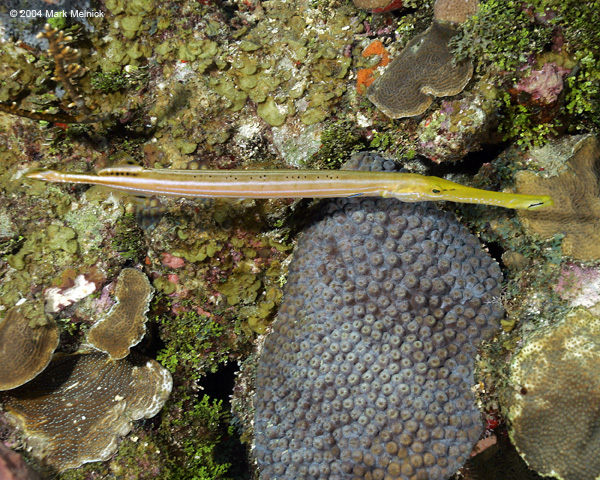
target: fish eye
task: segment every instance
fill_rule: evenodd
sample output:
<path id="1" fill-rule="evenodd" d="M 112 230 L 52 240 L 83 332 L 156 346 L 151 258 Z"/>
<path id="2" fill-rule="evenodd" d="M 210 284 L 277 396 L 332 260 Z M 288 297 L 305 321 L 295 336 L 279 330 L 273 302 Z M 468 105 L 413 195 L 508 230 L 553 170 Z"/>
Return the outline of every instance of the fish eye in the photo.
<path id="1" fill-rule="evenodd" d="M 442 192 L 443 191 L 439 188 L 433 187 L 435 188 L 432 188 L 431 192 L 435 194 L 438 194 Z"/>

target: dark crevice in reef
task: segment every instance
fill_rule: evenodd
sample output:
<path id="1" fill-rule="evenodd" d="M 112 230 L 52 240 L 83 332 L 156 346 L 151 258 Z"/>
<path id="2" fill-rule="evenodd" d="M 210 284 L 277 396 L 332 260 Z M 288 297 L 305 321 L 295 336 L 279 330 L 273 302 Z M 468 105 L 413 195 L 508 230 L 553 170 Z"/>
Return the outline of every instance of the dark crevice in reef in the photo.
<path id="1" fill-rule="evenodd" d="M 200 393 L 201 395 L 205 394 L 213 399 L 222 400 L 224 408 L 229 409 L 235 381 L 235 375 L 239 368 L 236 362 L 229 362 L 229 363 L 221 365 L 217 372 L 207 374 L 199 381 Z"/>
<path id="2" fill-rule="evenodd" d="M 493 145 L 484 145 L 481 150 L 468 153 L 460 162 L 444 162 L 440 164 L 434 164 L 428 160 L 424 160 L 425 164 L 430 167 L 428 174 L 436 176 L 443 177 L 447 174 L 458 173 L 472 176 L 476 175 L 484 164 L 498 157 L 506 148 L 506 144 L 497 144 Z"/>
<path id="3" fill-rule="evenodd" d="M 247 447 L 240 442 L 239 431 L 235 430 L 233 434 L 224 434 L 223 440 L 215 450 L 215 460 L 220 463 L 230 463 L 231 467 L 227 473 L 227 477 L 236 480 L 248 480 L 252 477 L 249 472 L 251 471 L 247 458 Z M 221 365 L 217 372 L 206 374 L 199 383 L 200 389 L 199 396 L 207 395 L 212 399 L 222 400 L 223 410 L 228 411 L 231 409 L 231 396 L 233 392 L 236 374 L 239 369 L 239 365 L 235 362 L 229 362 L 229 363 Z"/>
<path id="4" fill-rule="evenodd" d="M 499 243 L 495 242 L 491 242 L 484 244 L 488 247 L 488 252 L 499 264 L 502 271 L 505 271 L 505 265 L 502 259 L 502 255 L 505 251 Z"/>

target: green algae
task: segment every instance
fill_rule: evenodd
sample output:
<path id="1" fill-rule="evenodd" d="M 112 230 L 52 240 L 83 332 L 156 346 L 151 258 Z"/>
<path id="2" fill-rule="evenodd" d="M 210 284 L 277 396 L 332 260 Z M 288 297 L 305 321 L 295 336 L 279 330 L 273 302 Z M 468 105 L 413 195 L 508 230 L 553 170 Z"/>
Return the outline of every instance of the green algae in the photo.
<path id="1" fill-rule="evenodd" d="M 220 364 L 229 358 L 231 346 L 224 337 L 228 335 L 225 326 L 204 315 L 189 310 L 181 313 L 174 318 L 162 318 L 158 319 L 161 326 L 161 337 L 165 343 L 165 347 L 158 352 L 157 360 L 172 373 L 183 373 L 178 370 L 182 368 L 188 381 L 197 379 L 209 372 L 216 372 Z"/>
<path id="2" fill-rule="evenodd" d="M 309 162 L 307 162 L 307 167 L 312 168 L 339 169 L 348 159 L 352 154 L 366 148 L 363 142 L 356 126 L 353 122 L 345 120 L 328 123 L 321 134 L 321 144 L 318 152 L 311 156 Z"/>
<path id="3" fill-rule="evenodd" d="M 256 276 L 251 265 L 242 263 L 235 268 L 232 273 L 224 283 L 216 286 L 217 291 L 225 295 L 228 305 L 234 306 L 240 303 L 251 303 L 255 301 L 262 284 L 262 283 Z"/>
<path id="4" fill-rule="evenodd" d="M 222 400 L 211 399 L 208 395 L 192 395 L 183 389 L 175 391 L 170 401 L 167 405 L 167 413 L 159 429 L 160 434 L 171 448 L 167 450 L 166 465 L 170 475 L 162 478 L 194 478 L 200 480 L 226 479 L 231 477 L 231 462 L 235 456 L 231 453 L 231 440 L 234 433 L 233 428 L 227 426 L 230 420 L 230 415 L 225 409 Z"/>
<path id="5" fill-rule="evenodd" d="M 533 57 L 574 69 L 566 79 L 567 89 L 565 97 L 564 112 L 574 117 L 568 127 L 573 131 L 586 129 L 600 120 L 600 67 L 600 55 L 597 49 L 600 36 L 595 26 L 600 20 L 600 13 L 597 2 L 589 1 L 584 2 L 540 0 L 529 2 L 526 8 L 509 0 L 489 0 L 481 4 L 479 12 L 464 25 L 462 34 L 453 41 L 459 59 L 469 57 L 478 59 L 478 70 L 482 72 L 491 68 L 505 73 L 497 78 L 499 82 L 516 81 L 520 71 Z M 539 122 L 530 106 L 513 104 L 504 92 L 503 101 L 506 106 L 504 128 L 507 139 L 515 139 L 523 145 L 540 145 L 561 126 L 557 120 Z M 560 53 L 549 56 L 548 48 L 557 38 L 561 45 L 558 49 Z M 556 27 L 560 28 L 560 37 L 556 37 Z"/>
<path id="6" fill-rule="evenodd" d="M 247 323 L 251 330 L 258 334 L 265 334 L 268 326 L 274 319 L 279 303 L 283 296 L 281 286 L 277 287 L 272 286 L 268 288 L 255 305 L 240 308 L 240 315 L 247 318 Z"/>
<path id="7" fill-rule="evenodd" d="M 286 117 L 286 107 L 283 105 L 281 109 L 272 97 L 267 97 L 266 100 L 258 105 L 257 110 L 258 115 L 270 125 L 273 126 L 278 126 L 282 125 L 285 121 Z"/>
<path id="8" fill-rule="evenodd" d="M 170 295 L 175 293 L 177 287 L 174 283 L 162 277 L 158 277 L 153 280 L 152 285 L 156 290 L 161 292 L 166 295 Z"/>
<path id="9" fill-rule="evenodd" d="M 222 247 L 218 241 L 214 239 L 207 239 L 203 240 L 199 240 L 193 243 L 190 248 L 174 250 L 173 255 L 183 258 L 190 262 L 201 262 L 208 258 L 212 258 L 216 253 L 222 249 Z"/>
<path id="10" fill-rule="evenodd" d="M 76 233 L 72 228 L 55 225 L 50 225 L 46 231 L 39 230 L 28 236 L 19 251 L 7 257 L 7 261 L 10 266 L 17 270 L 22 270 L 26 268 L 27 263 L 36 263 L 42 260 L 46 254 L 52 252 L 54 260 L 64 264 L 68 262 L 78 250 L 79 246 L 76 237 Z"/>
<path id="11" fill-rule="evenodd" d="M 143 259 L 146 253 L 147 247 L 143 237 L 143 232 L 137 222 L 133 214 L 125 214 L 115 223 L 115 234 L 111 241 L 113 249 L 118 252 L 121 257 L 126 260 L 131 260 L 139 262 Z"/>
<path id="12" fill-rule="evenodd" d="M 207 395 L 199 395 L 188 387 L 180 386 L 175 388 L 163 410 L 159 424 L 155 428 L 147 422 L 135 426 L 132 432 L 120 442 L 119 450 L 110 461 L 103 463 L 96 462 L 82 466 L 78 469 L 65 471 L 60 474 L 60 480 L 83 480 L 92 476 L 116 476 L 124 480 L 168 479 L 225 480 L 233 478 L 234 471 L 227 457 L 232 455 L 232 444 L 235 440 L 235 432 L 228 424 L 230 417 L 222 400 L 213 399 Z"/>

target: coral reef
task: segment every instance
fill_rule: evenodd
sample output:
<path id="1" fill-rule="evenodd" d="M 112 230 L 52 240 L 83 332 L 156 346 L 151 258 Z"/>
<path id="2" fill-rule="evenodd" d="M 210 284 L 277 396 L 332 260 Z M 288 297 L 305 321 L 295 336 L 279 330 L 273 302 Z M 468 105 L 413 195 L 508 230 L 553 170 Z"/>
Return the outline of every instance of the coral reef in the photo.
<path id="1" fill-rule="evenodd" d="M 420 115 L 432 104 L 432 96 L 438 97 L 455 95 L 461 92 L 472 76 L 473 68 L 472 63 L 467 60 L 455 65 L 454 59 L 448 47 L 448 42 L 456 34 L 455 30 L 435 21 L 427 30 L 410 41 L 399 56 L 392 61 L 385 71 L 367 90 L 367 96 L 382 112 L 392 118 L 399 118 Z"/>
<path id="2" fill-rule="evenodd" d="M 370 147 L 391 158 L 402 158 L 407 171 L 440 176 L 491 191 L 513 189 L 516 172 L 524 169 L 544 178 L 563 173 L 572 148 L 561 148 L 551 137 L 599 131 L 600 119 L 600 10 L 595 0 L 484 1 L 475 15 L 459 25 L 433 1 L 405 0 L 395 13 L 363 11 L 348 1 L 171 0 L 27 1 L 34 9 L 96 12 L 95 18 L 51 18 L 52 38 L 35 39 L 47 18 L 9 18 L 7 8 L 26 9 L 22 1 L 5 0 L 0 11 L 0 100 L 8 112 L 50 115 L 41 121 L 0 111 L 0 316 L 18 305 L 30 320 L 57 322 L 60 334 L 59 353 L 80 352 L 90 327 L 112 308 L 117 275 L 126 267 L 145 273 L 156 292 L 147 313 L 147 335 L 133 350 L 158 360 L 173 376 L 176 387 L 158 417 L 135 423 L 111 459 L 56 473 L 57 480 L 200 478 L 204 480 L 247 477 L 254 466 L 237 440 L 250 438 L 254 410 L 249 402 L 257 351 L 276 314 L 296 238 L 318 205 L 309 201 L 140 200 L 98 187 L 43 185 L 23 178 L 30 168 L 91 172 L 130 160 L 150 168 L 270 169 L 277 168 L 337 168 L 352 153 Z M 485 243 L 504 268 L 503 303 L 508 315 L 501 320 L 502 331 L 482 344 L 475 367 L 474 395 L 484 417 L 505 406 L 496 394 L 506 381 L 505 366 L 528 333 L 554 323 L 576 304 L 596 309 L 598 266 L 566 258 L 570 240 L 560 232 L 541 238 L 513 213 L 494 208 L 447 204 L 439 207 L 457 212 L 461 223 Z M 443 51 L 458 64 L 471 58 L 476 68 L 465 92 L 453 98 L 434 99 L 425 115 L 391 120 L 357 90 L 382 72 L 387 58 L 398 58 L 405 46 L 431 25 L 433 19 L 456 31 Z M 21 433 L 0 412 L 0 439 L 38 468 Z M 249 368 L 237 378 L 236 392 L 248 384 L 244 403 L 231 418 L 229 400 L 236 367 L 241 362 Z M 74 99 L 104 120 L 89 124 L 65 123 L 84 114 Z M 503 431 L 494 431 L 500 447 L 487 466 L 497 466 L 505 452 Z M 595 220 L 581 215 L 594 209 L 592 197 L 588 206 L 574 207 L 592 231 Z M 462 472 L 487 479 L 502 474 L 482 468 Z M 505 474 L 533 478 L 516 466 Z M 527 147 L 546 143 L 550 149 L 544 153 Z M 399 2 L 380 0 L 384 8 L 399 6 Z M 68 78 L 68 64 L 82 66 Z M 72 58 L 60 67 L 61 56 Z M 492 455 L 494 444 L 482 453 Z"/>
<path id="3" fill-rule="evenodd" d="M 23 312 L 24 308 L 12 307 L 0 322 L 0 390 L 9 390 L 17 387 L 31 380 L 44 370 L 50 361 L 53 353 L 59 342 L 58 327 L 54 321 L 44 319 L 44 323 L 40 324 L 35 321 L 31 321 Z"/>
<path id="4" fill-rule="evenodd" d="M 498 299 L 501 275 L 498 265 L 482 250 L 476 238 L 467 232 L 450 213 L 442 213 L 433 205 L 400 203 L 394 200 L 343 200 L 326 204 L 320 217 L 304 232 L 295 253 L 278 318 L 264 344 L 257 370 L 253 452 L 259 464 L 261 478 L 326 478 L 349 475 L 359 478 L 446 478 L 463 464 L 483 429 L 473 395 L 473 363 L 478 343 L 494 334 L 503 311 Z M 386 161 L 377 155 L 358 154 L 353 163 L 374 163 L 385 169 Z"/>
<path id="5" fill-rule="evenodd" d="M 572 70 L 558 65 L 555 63 L 544 63 L 540 70 L 531 69 L 527 76 L 523 77 L 513 89 L 517 92 L 525 92 L 531 95 L 532 99 L 541 103 L 548 104 L 552 104 L 556 102 L 564 87 L 564 78 Z"/>
<path id="6" fill-rule="evenodd" d="M 540 330 L 527 338 L 522 348 L 511 362 L 509 383 L 504 394 L 508 396 L 507 405 L 511 439 L 528 465 L 541 474 L 565 480 L 585 480 L 598 477 L 600 473 L 600 438 L 596 426 L 600 420 L 598 413 L 598 401 L 600 385 L 597 374 L 600 360 L 600 320 L 581 308 L 577 308 L 556 324 Z"/>
<path id="7" fill-rule="evenodd" d="M 62 356 L 52 361 L 43 374 L 22 387 L 4 393 L 2 399 L 8 418 L 22 430 L 34 454 L 59 471 L 77 467 L 84 463 L 109 459 L 117 447 L 117 438 L 129 432 L 132 420 L 153 417 L 162 408 L 172 388 L 171 375 L 155 361 L 138 354 L 132 354 L 125 359 L 114 361 L 104 354 L 91 353 Z"/>
<path id="8" fill-rule="evenodd" d="M 108 354 L 112 360 L 122 359 L 128 355 L 131 347 L 139 343 L 145 334 L 146 313 L 148 309 L 153 290 L 146 276 L 138 269 L 126 268 L 120 272 L 115 290 L 116 303 L 107 314 L 91 327 L 87 335 L 87 341 L 95 348 Z"/>
<path id="9" fill-rule="evenodd" d="M 525 145 L 540 145 L 567 128 L 572 133 L 594 130 L 592 125 L 599 120 L 598 99 L 600 92 L 600 71 L 597 67 L 599 56 L 596 46 L 599 38 L 597 29 L 592 26 L 600 20 L 600 13 L 594 1 L 579 2 L 572 0 L 557 2 L 546 0 L 530 2 L 524 5 L 502 0 L 494 0 L 482 3 L 477 14 L 465 23 L 454 49 L 459 58 L 477 58 L 479 72 L 494 72 L 494 84 L 509 90 L 515 85 L 537 76 L 533 71 L 543 73 L 543 90 L 558 91 L 562 82 L 566 87 L 556 105 L 541 104 L 527 97 L 516 97 L 505 91 L 500 93 L 503 100 L 501 129 L 506 133 L 506 138 Z M 563 69 L 572 70 L 565 79 Z"/>
<path id="10" fill-rule="evenodd" d="M 484 133 L 495 113 L 495 103 L 486 98 L 485 94 L 476 88 L 462 99 L 450 100 L 444 100 L 439 108 L 422 120 L 419 126 L 417 152 L 436 163 L 451 161 L 461 161 L 467 153 L 478 150 L 481 143 L 487 140 Z"/>
<path id="11" fill-rule="evenodd" d="M 555 204 L 547 209 L 537 212 L 524 211 L 519 214 L 528 230 L 547 238 L 557 234 L 563 234 L 562 251 L 575 259 L 591 261 L 600 258 L 600 190 L 597 172 L 600 153 L 597 139 L 593 136 L 587 136 L 579 141 L 573 148 L 568 162 L 557 175 L 546 177 L 530 172 L 520 172 L 517 176 L 517 193 L 526 193 L 547 194 L 553 197 Z"/>

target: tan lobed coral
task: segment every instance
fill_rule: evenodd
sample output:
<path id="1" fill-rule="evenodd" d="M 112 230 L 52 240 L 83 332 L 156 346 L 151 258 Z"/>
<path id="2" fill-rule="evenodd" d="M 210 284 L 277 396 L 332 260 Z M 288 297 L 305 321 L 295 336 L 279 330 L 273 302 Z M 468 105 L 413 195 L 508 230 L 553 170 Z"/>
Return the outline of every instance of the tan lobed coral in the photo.
<path id="1" fill-rule="evenodd" d="M 590 261 L 600 258 L 600 189 L 597 171 L 600 167 L 600 151 L 598 140 L 593 136 L 586 136 L 574 146 L 572 155 L 563 171 L 559 175 L 546 178 L 529 171 L 522 171 L 517 174 L 517 193 L 542 195 L 543 194 L 551 195 L 554 201 L 553 206 L 537 211 L 522 210 L 518 212 L 527 230 L 546 238 L 550 238 L 557 234 L 564 234 L 562 246 L 564 254 L 579 260 Z"/>
<path id="2" fill-rule="evenodd" d="M 479 0 L 436 0 L 434 7 L 434 17 L 436 20 L 454 23 L 463 23 L 470 17 L 476 13 L 479 7 Z"/>
<path id="3" fill-rule="evenodd" d="M 114 359 L 121 359 L 127 356 L 130 348 L 140 342 L 145 333 L 146 312 L 153 293 L 153 289 L 148 279 L 141 271 L 131 268 L 126 268 L 120 273 L 115 291 L 117 302 L 104 318 L 100 319 L 88 332 L 87 339 L 90 344 L 97 349 L 107 353 Z"/>
<path id="4" fill-rule="evenodd" d="M 587 480 L 600 478 L 600 375 L 600 319 L 591 315 L 586 309 L 580 308 L 570 313 L 559 323 L 535 333 L 512 360 L 506 404 L 511 425 L 510 431 L 511 439 L 528 465 L 541 474 L 568 480 Z"/>
<path id="5" fill-rule="evenodd" d="M 59 341 L 58 329 L 54 321 L 49 321 L 43 325 L 30 326 L 30 321 L 17 306 L 9 310 L 0 322 L 0 390 L 8 390 L 22 385 L 35 377 L 46 368 Z"/>
<path id="6" fill-rule="evenodd" d="M 432 104 L 432 96 L 440 97 L 455 95 L 461 92 L 472 76 L 473 66 L 469 59 L 455 64 L 447 43 L 456 34 L 456 30 L 434 21 L 430 28 L 410 41 L 398 57 L 393 60 L 385 71 L 367 90 L 367 96 L 382 112 L 392 118 L 402 118 L 421 114 Z"/>
<path id="7" fill-rule="evenodd" d="M 23 433 L 35 456 L 60 471 L 76 467 L 88 462 L 107 460 L 116 450 L 118 437 L 127 434 L 131 428 L 131 421 L 155 416 L 167 400 L 172 387 L 172 380 L 169 372 L 153 360 L 134 353 L 122 360 L 112 360 L 104 353 L 62 355 L 51 362 L 44 374 L 23 386 L 5 393 L 2 398 L 7 416 Z"/>

